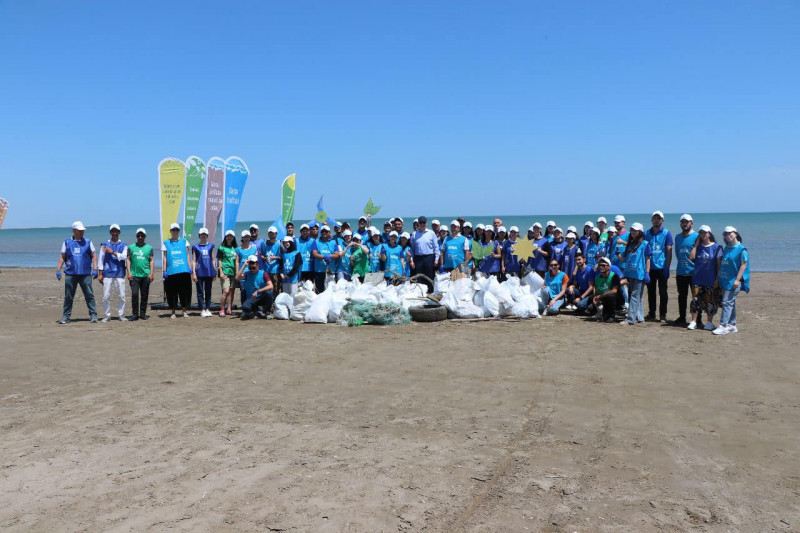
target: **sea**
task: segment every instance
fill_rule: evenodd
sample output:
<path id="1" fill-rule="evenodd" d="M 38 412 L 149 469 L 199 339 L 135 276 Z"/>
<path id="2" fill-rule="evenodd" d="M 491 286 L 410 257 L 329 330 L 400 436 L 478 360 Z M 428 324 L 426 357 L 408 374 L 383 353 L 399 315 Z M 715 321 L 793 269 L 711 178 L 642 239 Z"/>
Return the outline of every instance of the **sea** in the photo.
<path id="1" fill-rule="evenodd" d="M 722 243 L 722 229 L 728 225 L 736 226 L 751 257 L 751 270 L 762 272 L 800 271 L 800 212 L 772 212 L 767 213 L 693 213 L 695 231 L 703 224 L 709 225 L 718 242 Z M 17 229 L 0 229 L 0 267 L 56 267 L 62 241 L 71 236 L 71 226 L 61 227 Z M 480 223 L 491 224 L 495 216 L 499 216 L 507 228 L 516 225 L 524 233 L 536 220 L 544 225 L 551 219 L 564 230 L 571 225 L 577 226 L 580 233 L 587 220 L 596 221 L 599 216 L 604 216 L 611 222 L 616 213 L 606 214 L 546 215 L 505 216 L 501 215 L 465 216 L 474 226 Z M 135 242 L 135 232 L 138 227 L 145 227 L 150 245 L 158 242 L 159 224 L 121 225 L 121 239 L 126 242 Z M 87 227 L 86 234 L 96 245 L 109 238 L 108 225 Z M 253 223 L 258 224 L 263 238 L 272 221 L 253 220 L 236 223 L 237 240 L 242 230 L 246 229 Z M 665 226 L 675 235 L 681 232 L 679 222 L 681 213 L 666 213 Z M 645 228 L 650 227 L 650 214 L 625 214 L 628 228 L 633 222 L 641 222 Z M 425 213 L 430 222 L 436 218 L 446 225 L 457 216 L 430 214 Z M 384 217 L 379 214 L 373 218 L 372 224 L 382 230 L 383 222 L 392 215 Z M 414 216 L 403 216 L 406 230 L 410 230 Z M 354 227 L 359 215 L 341 220 L 348 220 Z M 160 253 L 156 253 L 155 262 L 160 267 Z M 304 221 L 295 220 L 298 225 Z"/>

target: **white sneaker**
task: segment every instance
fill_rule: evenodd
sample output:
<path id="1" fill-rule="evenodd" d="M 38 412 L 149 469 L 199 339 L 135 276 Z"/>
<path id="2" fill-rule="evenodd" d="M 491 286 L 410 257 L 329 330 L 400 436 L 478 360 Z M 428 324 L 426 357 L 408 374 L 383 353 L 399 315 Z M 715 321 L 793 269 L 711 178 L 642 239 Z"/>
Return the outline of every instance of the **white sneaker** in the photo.
<path id="1" fill-rule="evenodd" d="M 728 333 L 737 333 L 738 331 L 738 327 L 737 329 L 736 325 L 729 325 L 728 328 Z"/>
<path id="2" fill-rule="evenodd" d="M 727 326 L 720 325 L 715 329 L 711 332 L 715 335 L 725 335 L 729 333 L 729 330 Z"/>
<path id="3" fill-rule="evenodd" d="M 191 315 L 188 314 L 188 312 L 183 312 L 183 313 L 182 317 L 187 318 Z"/>
<path id="4" fill-rule="evenodd" d="M 692 321 L 688 324 L 687 329 L 690 330 L 695 330 L 697 329 L 697 325 L 695 321 Z"/>
<path id="5" fill-rule="evenodd" d="M 628 310 L 628 306 L 626 303 L 624 306 L 623 304 L 622 311 L 627 314 Z"/>
<path id="6" fill-rule="evenodd" d="M 125 322 L 130 320 L 124 316 L 120 316 L 119 319 L 121 322 Z"/>
<path id="7" fill-rule="evenodd" d="M 704 330 L 709 331 L 714 331 L 715 329 L 713 322 L 707 322 L 704 327 Z"/>
<path id="8" fill-rule="evenodd" d="M 110 317 L 107 316 L 105 317 L 101 320 L 102 323 L 106 323 L 109 322 L 110 318 Z"/>

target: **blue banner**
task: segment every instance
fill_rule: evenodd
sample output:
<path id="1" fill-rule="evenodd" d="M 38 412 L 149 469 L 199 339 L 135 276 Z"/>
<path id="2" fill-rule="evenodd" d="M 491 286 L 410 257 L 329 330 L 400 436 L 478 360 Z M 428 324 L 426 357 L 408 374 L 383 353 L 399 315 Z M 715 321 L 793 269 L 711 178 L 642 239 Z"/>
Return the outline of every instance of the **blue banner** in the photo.
<path id="1" fill-rule="evenodd" d="M 223 234 L 229 230 L 234 230 L 235 224 L 237 220 L 238 213 L 247 179 L 249 175 L 249 169 L 242 159 L 238 157 L 232 156 L 225 161 L 225 197 L 223 211 Z"/>

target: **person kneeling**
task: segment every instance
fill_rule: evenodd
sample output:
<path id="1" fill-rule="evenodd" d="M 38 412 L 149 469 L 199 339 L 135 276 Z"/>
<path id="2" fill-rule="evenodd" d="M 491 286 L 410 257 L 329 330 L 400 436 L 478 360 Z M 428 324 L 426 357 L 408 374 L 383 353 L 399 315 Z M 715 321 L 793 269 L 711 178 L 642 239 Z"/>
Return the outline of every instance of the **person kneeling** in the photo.
<path id="1" fill-rule="evenodd" d="M 598 311 L 598 320 L 611 323 L 615 322 L 615 312 L 620 290 L 620 279 L 618 275 L 611 271 L 611 266 L 610 261 L 607 257 L 603 257 L 598 260 L 598 266 L 599 272 L 595 277 L 593 282 L 595 295 L 592 300 L 595 307 Z"/>
<path id="2" fill-rule="evenodd" d="M 273 301 L 273 286 L 268 273 L 259 269 L 258 259 L 254 254 L 247 258 L 245 264 L 237 274 L 236 279 L 241 283 L 243 293 L 248 296 L 242 306 L 241 318 L 245 320 L 254 318 L 257 314 L 258 308 L 262 306 L 269 310 Z"/>

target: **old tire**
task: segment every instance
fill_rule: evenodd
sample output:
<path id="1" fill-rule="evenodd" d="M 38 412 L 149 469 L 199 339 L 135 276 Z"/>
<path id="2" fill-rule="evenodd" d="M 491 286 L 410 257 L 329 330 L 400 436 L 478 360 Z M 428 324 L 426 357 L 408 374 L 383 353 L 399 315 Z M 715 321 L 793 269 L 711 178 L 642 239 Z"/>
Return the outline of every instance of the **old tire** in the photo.
<path id="1" fill-rule="evenodd" d="M 434 306 L 430 307 L 420 306 L 411 306 L 408 310 L 413 321 L 418 322 L 435 322 L 445 320 L 447 317 L 447 308 L 444 306 Z"/>

